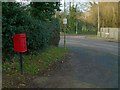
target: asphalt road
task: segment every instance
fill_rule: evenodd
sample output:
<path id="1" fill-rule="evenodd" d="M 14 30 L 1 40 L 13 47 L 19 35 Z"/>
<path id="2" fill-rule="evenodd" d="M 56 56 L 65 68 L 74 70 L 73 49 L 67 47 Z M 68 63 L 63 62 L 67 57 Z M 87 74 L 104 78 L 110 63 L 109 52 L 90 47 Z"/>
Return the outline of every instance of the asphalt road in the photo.
<path id="1" fill-rule="evenodd" d="M 84 36 L 67 36 L 66 39 L 66 47 L 70 49 L 71 53 L 70 57 L 66 60 L 68 61 L 64 63 L 59 66 L 60 68 L 56 70 L 50 75 L 49 76 L 37 77 L 33 82 L 31 86 L 42 88 L 117 88 L 118 86 L 118 43 L 112 42 L 108 42 L 96 40 L 85 39 Z M 63 47 L 63 37 L 61 37 L 60 46 L 61 47 Z"/>

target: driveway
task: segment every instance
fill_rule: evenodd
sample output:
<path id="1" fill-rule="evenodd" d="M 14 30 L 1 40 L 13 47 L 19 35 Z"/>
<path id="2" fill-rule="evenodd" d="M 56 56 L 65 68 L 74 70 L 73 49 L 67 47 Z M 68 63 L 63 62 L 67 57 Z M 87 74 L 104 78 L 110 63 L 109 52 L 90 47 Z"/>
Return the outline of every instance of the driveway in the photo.
<path id="1" fill-rule="evenodd" d="M 63 63 L 58 66 L 59 67 L 48 76 L 39 76 L 34 80 L 32 82 L 30 86 L 29 87 L 48 88 L 117 88 L 118 86 L 118 43 L 101 41 L 95 40 L 85 39 L 84 36 L 67 36 L 66 38 L 67 48 L 69 48 L 71 53 L 70 52 L 70 57 Z M 61 36 L 60 45 L 60 47 L 63 47 L 63 36 Z"/>

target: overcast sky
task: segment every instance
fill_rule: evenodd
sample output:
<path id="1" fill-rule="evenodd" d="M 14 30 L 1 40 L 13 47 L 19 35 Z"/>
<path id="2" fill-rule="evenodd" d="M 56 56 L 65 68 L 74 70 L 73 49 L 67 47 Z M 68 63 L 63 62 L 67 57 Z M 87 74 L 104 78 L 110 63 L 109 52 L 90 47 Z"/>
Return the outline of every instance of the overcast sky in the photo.
<path id="1" fill-rule="evenodd" d="M 70 6 L 69 5 L 70 1 L 73 5 L 73 1 L 75 6 L 77 2 L 77 4 L 78 8 L 76 8 L 82 11 L 87 10 L 89 6 L 88 4 L 85 4 L 91 0 L 65 0 L 66 6 L 66 8 Z M 60 7 L 63 12 L 64 6 L 64 0 L 61 0 L 62 5 L 60 6 L 62 7 Z"/>

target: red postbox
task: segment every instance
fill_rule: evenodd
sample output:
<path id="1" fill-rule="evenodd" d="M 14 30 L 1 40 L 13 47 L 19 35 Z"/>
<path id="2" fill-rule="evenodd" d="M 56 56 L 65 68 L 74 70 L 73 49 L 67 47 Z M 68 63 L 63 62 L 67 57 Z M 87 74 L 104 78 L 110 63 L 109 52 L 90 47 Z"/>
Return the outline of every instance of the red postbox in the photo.
<path id="1" fill-rule="evenodd" d="M 26 40 L 26 34 L 22 33 L 24 34 L 15 34 L 13 38 L 14 46 L 14 51 L 17 52 L 26 52 L 27 51 Z"/>

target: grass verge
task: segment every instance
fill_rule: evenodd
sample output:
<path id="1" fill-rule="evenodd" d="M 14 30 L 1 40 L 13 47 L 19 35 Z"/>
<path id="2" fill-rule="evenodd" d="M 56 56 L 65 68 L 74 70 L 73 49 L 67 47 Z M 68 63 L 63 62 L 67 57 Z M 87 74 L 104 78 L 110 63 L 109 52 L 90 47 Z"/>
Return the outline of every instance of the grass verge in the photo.
<path id="1" fill-rule="evenodd" d="M 114 40 L 116 39 L 108 38 L 99 37 L 96 35 L 88 35 L 90 36 L 85 36 L 85 38 L 90 39 L 96 40 L 100 40 L 110 42 L 118 42 L 116 43 L 120 42 L 120 41 Z"/>
<path id="2" fill-rule="evenodd" d="M 63 60 L 64 57 L 67 56 L 68 52 L 68 49 L 61 48 L 57 47 L 51 47 L 47 48 L 43 53 L 38 53 L 34 55 L 25 55 L 24 57 L 23 68 L 24 66 L 23 70 L 24 68 L 24 73 L 22 76 L 20 73 L 19 66 L 19 62 L 11 63 L 13 64 L 7 63 L 6 63 L 2 65 L 3 77 L 2 76 L 3 80 L 2 82 L 3 86 L 4 89 L 4 87 L 9 88 L 16 88 L 25 87 L 27 83 L 29 83 L 31 80 L 32 79 L 40 73 L 41 73 L 45 70 L 49 68 L 49 67 L 62 60 Z"/>

